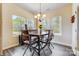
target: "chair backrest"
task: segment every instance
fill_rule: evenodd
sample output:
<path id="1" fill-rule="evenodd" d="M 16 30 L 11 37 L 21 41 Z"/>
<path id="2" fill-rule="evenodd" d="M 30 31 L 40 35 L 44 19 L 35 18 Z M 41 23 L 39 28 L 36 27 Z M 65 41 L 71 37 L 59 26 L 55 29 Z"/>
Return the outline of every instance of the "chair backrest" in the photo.
<path id="1" fill-rule="evenodd" d="M 29 34 L 28 30 L 22 30 L 22 34 Z"/>
<path id="2" fill-rule="evenodd" d="M 49 30 L 48 29 L 48 34 L 47 38 L 45 38 L 44 42 L 45 44 L 43 48 L 45 48 L 50 42 L 53 38 L 54 36 L 53 31 Z"/>
<path id="3" fill-rule="evenodd" d="M 53 32 L 49 30 L 48 33 L 48 41 L 51 41 L 52 40 L 54 36 Z"/>
<path id="4" fill-rule="evenodd" d="M 29 41 L 29 34 L 28 30 L 23 30 L 21 34 L 23 42 L 24 41 L 26 40 Z"/>
<path id="5" fill-rule="evenodd" d="M 27 24 L 25 24 L 25 30 L 27 30 Z"/>

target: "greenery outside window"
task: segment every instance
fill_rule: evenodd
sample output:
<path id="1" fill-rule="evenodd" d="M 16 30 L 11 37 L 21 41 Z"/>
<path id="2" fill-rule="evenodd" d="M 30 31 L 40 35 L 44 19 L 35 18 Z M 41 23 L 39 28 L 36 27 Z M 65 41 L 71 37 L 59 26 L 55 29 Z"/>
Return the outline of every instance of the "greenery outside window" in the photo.
<path id="1" fill-rule="evenodd" d="M 24 22 L 25 18 L 20 16 L 12 15 L 12 20 L 13 30 L 13 34 L 20 33 L 21 29 L 22 29 L 22 25 Z"/>
<path id="2" fill-rule="evenodd" d="M 62 21 L 61 16 L 56 16 L 52 18 L 51 23 L 51 29 L 53 29 L 54 34 L 57 35 L 61 35 L 62 33 L 62 27 L 61 29 L 62 25 Z"/>
<path id="3" fill-rule="evenodd" d="M 45 30 L 46 29 L 50 29 L 50 25 L 49 20 L 48 20 L 44 18 L 42 18 L 42 22 L 43 28 L 41 28 Z"/>
<path id="4" fill-rule="evenodd" d="M 13 30 L 13 34 L 18 34 L 22 31 L 20 30 L 24 30 L 25 28 L 25 24 L 27 24 L 28 29 L 36 29 L 36 23 L 34 19 L 30 18 L 26 19 L 26 18 L 20 16 L 12 15 L 12 20 Z"/>

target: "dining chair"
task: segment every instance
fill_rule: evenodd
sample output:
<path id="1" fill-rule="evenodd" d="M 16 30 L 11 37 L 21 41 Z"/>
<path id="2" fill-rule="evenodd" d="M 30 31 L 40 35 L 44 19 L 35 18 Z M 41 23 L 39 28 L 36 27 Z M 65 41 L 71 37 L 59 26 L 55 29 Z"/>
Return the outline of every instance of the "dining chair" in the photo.
<path id="1" fill-rule="evenodd" d="M 29 48 L 31 52 L 32 49 L 31 46 L 34 44 L 30 44 L 36 41 L 36 38 L 34 38 L 31 40 L 29 36 L 29 31 L 27 30 L 23 30 L 20 36 L 20 38 L 27 48 L 25 48 L 25 50 L 23 54 L 23 56 L 24 56 L 28 48 Z"/>
<path id="2" fill-rule="evenodd" d="M 51 42 L 54 37 L 54 36 L 53 32 L 49 30 L 48 32 L 48 36 L 43 38 L 41 41 L 42 42 L 42 46 L 44 46 L 43 49 L 46 47 L 48 47 L 48 48 L 52 54 L 52 51 L 50 47 L 51 45 L 54 49 L 54 46 L 52 44 L 52 42 Z M 45 52 L 44 53 L 46 56 Z"/>
<path id="3" fill-rule="evenodd" d="M 51 51 L 50 47 L 51 45 L 54 49 L 54 47 L 51 41 L 54 39 L 54 35 L 52 31 L 49 31 L 48 33 L 48 37 L 47 42 L 49 50 L 52 52 L 52 49 Z"/>
<path id="4" fill-rule="evenodd" d="M 54 49 L 54 46 L 53 46 L 51 41 L 55 38 L 54 37 L 53 31 L 49 31 L 48 38 L 50 44 Z"/>
<path id="5" fill-rule="evenodd" d="M 44 38 L 44 36 L 40 36 L 40 52 L 43 51 L 44 55 L 47 55 L 45 54 L 44 47 L 43 43 L 41 41 Z M 35 49 L 34 49 L 35 51 L 34 50 L 32 56 L 34 55 L 35 52 L 37 53 L 38 56 L 38 41 L 37 41 L 37 46 L 35 47 Z M 38 37 L 37 40 L 38 40 Z M 37 50 L 37 51 L 36 51 Z"/>

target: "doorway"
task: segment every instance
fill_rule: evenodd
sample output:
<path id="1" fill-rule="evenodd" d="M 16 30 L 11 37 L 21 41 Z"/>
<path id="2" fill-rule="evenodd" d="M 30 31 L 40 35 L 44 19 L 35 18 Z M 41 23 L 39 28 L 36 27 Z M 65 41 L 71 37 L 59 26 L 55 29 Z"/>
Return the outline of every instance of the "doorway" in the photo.
<path id="1" fill-rule="evenodd" d="M 79 7 L 78 5 L 77 12 L 77 49 L 79 52 Z"/>
<path id="2" fill-rule="evenodd" d="M 0 55 L 2 51 L 2 4 L 0 2 Z"/>

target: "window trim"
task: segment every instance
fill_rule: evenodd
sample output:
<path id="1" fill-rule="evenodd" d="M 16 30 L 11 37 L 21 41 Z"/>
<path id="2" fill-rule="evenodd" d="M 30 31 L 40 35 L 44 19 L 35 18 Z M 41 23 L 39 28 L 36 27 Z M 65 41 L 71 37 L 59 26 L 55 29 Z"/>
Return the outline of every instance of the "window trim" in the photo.
<path id="1" fill-rule="evenodd" d="M 33 30 L 36 30 L 36 21 L 33 18 L 26 18 L 22 16 L 14 15 L 14 14 L 12 15 L 12 34 L 13 34 L 13 36 L 17 36 L 17 35 L 20 35 L 20 32 L 17 31 L 15 32 L 15 31 L 13 31 L 13 16 L 15 16 L 15 17 L 22 17 L 22 19 L 24 18 L 24 19 L 26 19 L 27 22 L 30 19 L 30 21 L 33 20 L 34 23 L 35 23 L 34 28 L 31 28 L 31 30 L 33 29 Z M 30 28 L 27 29 L 30 30 Z M 25 21 L 25 20 L 24 20 Z"/>
<path id="2" fill-rule="evenodd" d="M 62 34 L 62 17 L 60 16 L 56 16 L 54 17 L 59 17 L 59 28 L 60 26 L 59 31 L 61 33 L 55 33 L 54 31 L 54 35 L 56 35 L 61 36 Z"/>
<path id="3" fill-rule="evenodd" d="M 22 34 L 21 33 L 21 32 L 13 32 L 12 31 L 13 37 L 17 37 Z"/>

